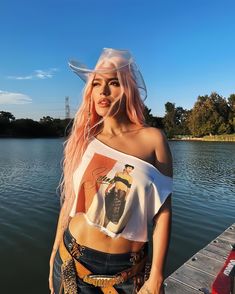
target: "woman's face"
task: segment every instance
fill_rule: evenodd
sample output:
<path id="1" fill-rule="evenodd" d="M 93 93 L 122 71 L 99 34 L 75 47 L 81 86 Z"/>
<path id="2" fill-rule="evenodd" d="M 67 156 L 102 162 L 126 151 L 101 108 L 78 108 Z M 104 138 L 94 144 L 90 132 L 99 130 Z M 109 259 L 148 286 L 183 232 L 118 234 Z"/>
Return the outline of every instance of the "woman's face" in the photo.
<path id="1" fill-rule="evenodd" d="M 133 168 L 129 166 L 125 168 L 127 169 L 126 170 L 128 174 L 133 170 Z"/>
<path id="2" fill-rule="evenodd" d="M 92 91 L 91 93 L 93 101 L 95 105 L 95 109 L 98 115 L 102 116 L 103 117 L 108 112 L 110 108 L 115 102 L 119 100 L 121 93 L 121 89 L 119 81 L 116 72 L 111 72 L 113 73 L 97 74 L 95 75 L 92 84 Z"/>

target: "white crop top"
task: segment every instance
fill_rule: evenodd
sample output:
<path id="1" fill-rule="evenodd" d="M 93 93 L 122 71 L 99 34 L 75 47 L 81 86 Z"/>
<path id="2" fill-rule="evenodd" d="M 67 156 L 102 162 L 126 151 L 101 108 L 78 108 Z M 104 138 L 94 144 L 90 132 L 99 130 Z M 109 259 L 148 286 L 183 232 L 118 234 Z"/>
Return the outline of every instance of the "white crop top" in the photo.
<path id="1" fill-rule="evenodd" d="M 148 241 L 147 227 L 166 199 L 172 193 L 173 185 L 173 178 L 164 175 L 153 165 L 143 160 L 112 148 L 93 137 L 84 153 L 80 163 L 73 175 L 73 185 L 75 193 L 75 198 L 73 206 L 70 213 L 71 218 L 78 213 L 83 213 L 88 223 L 89 224 L 98 228 L 104 233 L 111 237 L 115 238 L 120 236 L 129 240 L 145 242 Z"/>

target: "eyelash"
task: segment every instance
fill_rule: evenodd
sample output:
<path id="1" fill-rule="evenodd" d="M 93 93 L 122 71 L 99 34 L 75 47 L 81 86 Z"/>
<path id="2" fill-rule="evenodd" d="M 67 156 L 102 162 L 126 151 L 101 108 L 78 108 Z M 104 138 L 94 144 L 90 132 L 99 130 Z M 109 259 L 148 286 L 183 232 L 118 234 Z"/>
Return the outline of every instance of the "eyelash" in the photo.
<path id="1" fill-rule="evenodd" d="M 121 86 L 120 85 L 118 81 L 112 81 L 111 80 L 110 85 L 117 87 Z M 101 84 L 97 82 L 93 82 L 92 85 L 94 87 L 98 86 Z"/>
<path id="2" fill-rule="evenodd" d="M 120 86 L 119 82 L 118 81 L 115 81 L 111 82 L 111 85 L 118 86 L 116 87 Z"/>

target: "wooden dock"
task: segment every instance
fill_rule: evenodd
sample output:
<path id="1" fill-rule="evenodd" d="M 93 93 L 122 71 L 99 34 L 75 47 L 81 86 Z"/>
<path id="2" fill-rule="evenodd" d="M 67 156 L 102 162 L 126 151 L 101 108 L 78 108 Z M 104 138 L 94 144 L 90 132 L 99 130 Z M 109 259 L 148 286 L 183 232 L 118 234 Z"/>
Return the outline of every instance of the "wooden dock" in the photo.
<path id="1" fill-rule="evenodd" d="M 220 235 L 209 244 L 198 252 L 167 278 L 164 283 L 165 285 L 165 293 L 168 294 L 210 294 L 213 281 L 223 266 L 226 259 L 232 248 L 232 246 L 235 242 L 235 223 L 228 228 Z"/>

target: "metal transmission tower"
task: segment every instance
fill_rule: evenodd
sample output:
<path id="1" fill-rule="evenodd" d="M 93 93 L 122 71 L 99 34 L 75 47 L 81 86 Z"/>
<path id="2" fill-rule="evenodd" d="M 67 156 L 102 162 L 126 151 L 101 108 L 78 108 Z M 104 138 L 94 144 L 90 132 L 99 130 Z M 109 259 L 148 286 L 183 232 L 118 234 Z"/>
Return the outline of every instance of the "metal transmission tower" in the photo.
<path id="1" fill-rule="evenodd" d="M 70 110 L 69 101 L 69 97 L 67 97 L 69 96 L 65 97 L 65 117 L 66 119 L 70 119 Z"/>

